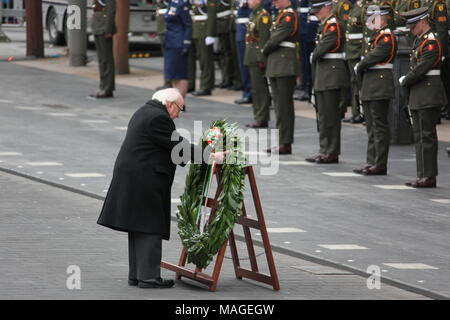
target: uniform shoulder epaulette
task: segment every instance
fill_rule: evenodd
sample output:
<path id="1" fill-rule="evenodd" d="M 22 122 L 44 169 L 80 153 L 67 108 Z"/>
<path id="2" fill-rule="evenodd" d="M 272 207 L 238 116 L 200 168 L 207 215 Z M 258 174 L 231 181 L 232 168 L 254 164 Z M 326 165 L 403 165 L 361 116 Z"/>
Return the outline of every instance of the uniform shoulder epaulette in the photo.
<path id="1" fill-rule="evenodd" d="M 387 28 L 383 30 L 383 32 L 388 34 L 392 33 L 390 29 L 388 28 Z"/>
<path id="2" fill-rule="evenodd" d="M 428 32 L 430 33 L 426 34 L 424 38 L 426 39 L 433 40 L 435 39 L 435 36 L 433 32 Z"/>

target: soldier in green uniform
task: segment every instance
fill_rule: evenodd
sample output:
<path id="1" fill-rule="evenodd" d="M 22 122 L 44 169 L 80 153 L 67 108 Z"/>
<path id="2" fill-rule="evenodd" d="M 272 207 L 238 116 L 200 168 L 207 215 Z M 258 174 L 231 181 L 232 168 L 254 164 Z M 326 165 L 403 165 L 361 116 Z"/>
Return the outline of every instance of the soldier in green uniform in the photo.
<path id="1" fill-rule="evenodd" d="M 422 6 L 421 1 L 422 0 L 397 0 L 395 4 L 394 11 L 395 9 L 395 16 L 394 20 L 397 27 L 403 27 L 406 25 L 405 20 L 402 16 L 401 13 L 414 9 L 416 9 Z"/>
<path id="2" fill-rule="evenodd" d="M 217 86 L 220 88 L 228 88 L 233 86 L 234 70 L 231 44 L 230 29 L 231 7 L 229 0 L 207 0 L 208 7 L 207 34 L 205 41 L 207 46 L 219 45 L 220 51 L 220 63 L 222 78 L 222 83 Z"/>
<path id="3" fill-rule="evenodd" d="M 447 97 L 449 97 L 447 102 L 446 109 L 442 114 L 447 120 L 450 120 L 450 30 L 448 31 L 449 35 L 447 43 L 442 43 L 442 46 L 446 46 L 447 48 L 447 56 L 446 56 L 441 69 L 442 73 L 441 78 L 442 76 Z M 447 17 L 450 17 L 450 0 L 446 0 L 447 13 Z M 450 25 L 449 24 L 449 29 L 450 29 Z"/>
<path id="4" fill-rule="evenodd" d="M 311 59 L 313 68 L 314 98 L 318 113 L 320 144 L 320 150 L 318 155 L 312 157 L 306 158 L 306 161 L 318 163 L 338 163 L 339 159 L 341 142 L 340 138 L 341 132 L 341 119 L 340 98 L 342 95 L 342 89 L 349 86 L 349 78 L 347 72 L 344 53 L 345 41 L 345 33 L 343 33 L 343 26 L 332 12 L 332 1 L 311 0 L 311 13 L 315 15 L 321 22 L 318 31 L 316 41 L 316 47 L 313 52 Z"/>
<path id="5" fill-rule="evenodd" d="M 261 50 L 269 38 L 271 22 L 270 15 L 263 7 L 263 0 L 249 0 L 249 6 L 252 10 L 249 20 L 246 37 L 246 47 L 244 59 L 244 63 L 249 67 L 252 91 L 254 118 L 255 122 L 247 125 L 247 127 L 256 128 L 267 128 L 270 117 L 270 113 L 269 109 L 271 101 L 270 94 L 265 76 L 266 62 L 266 57 L 262 54 Z"/>
<path id="6" fill-rule="evenodd" d="M 263 48 L 262 52 L 267 58 L 266 78 L 269 78 L 273 101 L 277 118 L 276 125 L 279 130 L 279 146 L 266 151 L 277 153 L 283 155 L 292 153 L 292 144 L 294 140 L 294 133 L 295 119 L 293 95 L 294 91 L 296 78 L 299 74 L 299 61 L 297 54 L 295 39 L 298 29 L 298 17 L 296 12 L 292 9 L 290 0 L 272 0 L 278 10 L 278 14 L 270 29 L 270 36 Z"/>
<path id="7" fill-rule="evenodd" d="M 363 5 L 364 7 L 364 0 L 359 0 L 352 6 L 346 26 L 346 41 L 345 50 L 346 58 L 350 74 L 351 88 L 351 101 L 352 113 L 350 117 L 343 120 L 344 122 L 355 123 L 362 123 L 364 120 L 360 110 L 359 84 L 353 67 L 361 60 L 364 38 L 363 31 L 365 23 Z"/>
<path id="8" fill-rule="evenodd" d="M 346 33 L 346 29 L 347 23 L 349 19 L 350 12 L 353 6 L 352 2 L 349 0 L 333 0 L 333 8 L 332 12 L 341 24 L 343 28 L 342 31 L 344 35 Z M 340 105 L 340 109 L 342 113 L 342 118 L 344 118 L 347 111 L 348 104 L 351 104 L 350 98 L 350 94 L 349 88 L 343 88 L 341 92 Z M 351 78 L 350 72 L 347 68 L 347 75 Z"/>
<path id="9" fill-rule="evenodd" d="M 388 114 L 391 100 L 394 96 L 393 61 L 395 57 L 397 49 L 395 37 L 392 32 L 388 27 L 392 12 L 390 6 L 383 6 L 366 10 L 367 23 L 368 27 L 375 31 L 371 39 L 362 59 L 355 67 L 355 71 L 358 75 L 362 74 L 361 97 L 365 118 L 368 138 L 366 164 L 363 168 L 352 170 L 356 173 L 367 175 L 386 175 L 390 140 L 390 136 L 388 120 Z"/>
<path id="10" fill-rule="evenodd" d="M 165 33 L 166 33 L 165 20 L 164 16 L 167 12 L 167 10 L 168 2 L 164 0 L 157 0 L 156 6 L 157 6 L 156 12 L 157 34 L 160 41 L 162 54 L 164 57 L 164 53 Z M 160 90 L 166 88 L 170 88 L 171 86 L 171 80 L 169 79 L 165 79 L 164 77 L 164 82 L 162 86 L 156 88 L 156 90 Z"/>
<path id="11" fill-rule="evenodd" d="M 442 47 L 436 34 L 432 32 L 428 21 L 429 11 L 427 7 L 423 7 L 402 13 L 411 32 L 416 38 L 411 57 L 411 70 L 404 76 L 399 79 L 400 85 L 409 90 L 409 106 L 412 116 L 413 127 L 416 153 L 417 175 L 418 179 L 413 181 L 407 182 L 406 185 L 418 188 L 427 188 L 436 187 L 436 179 L 438 172 L 437 158 L 438 142 L 436 130 L 436 125 L 440 115 L 440 108 L 448 102 L 445 93 L 440 74 L 442 51 Z"/>
<path id="12" fill-rule="evenodd" d="M 194 0 L 192 6 L 192 23 L 193 25 L 192 38 L 194 42 L 197 58 L 199 62 L 201 75 L 200 76 L 200 89 L 191 93 L 195 96 L 206 96 L 211 95 L 211 93 L 214 88 L 215 75 L 214 64 L 214 55 L 212 46 L 207 46 L 205 40 L 207 36 L 208 16 L 207 14 L 208 8 L 206 0 Z"/>
<path id="13" fill-rule="evenodd" d="M 92 31 L 95 37 L 95 42 L 98 60 L 100 79 L 100 86 L 98 92 L 90 95 L 91 98 L 112 98 L 115 87 L 115 69 L 113 53 L 113 36 L 116 32 L 115 18 L 116 10 L 116 4 L 115 0 L 95 0 L 93 7 L 94 13 L 92 23 Z"/>

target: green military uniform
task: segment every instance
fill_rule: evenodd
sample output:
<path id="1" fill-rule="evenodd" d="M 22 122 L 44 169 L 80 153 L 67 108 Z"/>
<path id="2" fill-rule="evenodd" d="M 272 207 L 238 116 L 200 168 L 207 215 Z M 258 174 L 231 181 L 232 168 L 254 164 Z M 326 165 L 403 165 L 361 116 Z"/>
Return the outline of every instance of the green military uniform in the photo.
<path id="1" fill-rule="evenodd" d="M 231 65 L 235 67 L 232 68 L 232 74 L 231 76 L 233 84 L 233 89 L 239 90 L 242 88 L 242 84 L 241 77 L 239 69 L 239 64 L 237 51 L 236 36 L 236 28 L 237 4 L 237 0 L 230 0 L 230 9 L 231 13 L 229 21 L 229 43 L 231 51 Z"/>
<path id="2" fill-rule="evenodd" d="M 333 2 L 333 13 L 343 27 L 342 31 L 345 35 L 347 23 L 349 19 L 351 10 L 354 5 L 348 0 L 337 0 Z M 349 92 L 347 87 L 344 87 L 341 91 L 340 105 L 340 109 L 342 113 L 342 117 L 344 117 L 349 103 Z"/>
<path id="3" fill-rule="evenodd" d="M 358 82 L 354 68 L 356 64 L 360 61 L 362 54 L 364 38 L 363 31 L 365 23 L 363 5 L 364 5 L 363 1 L 358 1 L 353 6 L 350 11 L 346 26 L 346 39 L 345 52 L 349 70 L 350 71 L 351 91 L 352 120 L 360 115 L 360 108 L 359 87 Z"/>
<path id="4" fill-rule="evenodd" d="M 165 18 L 164 16 L 167 11 L 168 2 L 163 0 L 157 0 L 156 6 L 157 6 L 156 12 L 157 34 L 160 41 L 162 54 L 164 57 L 164 51 L 165 35 L 166 31 L 165 22 Z M 171 87 L 171 80 L 169 79 L 164 79 L 164 87 Z"/>
<path id="5" fill-rule="evenodd" d="M 277 129 L 279 129 L 279 145 L 291 145 L 294 140 L 295 115 L 294 111 L 293 96 L 296 78 L 300 74 L 299 61 L 296 48 L 295 37 L 298 30 L 298 15 L 290 6 L 284 9 L 280 9 L 277 16 L 270 29 L 270 36 L 263 48 L 263 54 L 267 56 L 267 60 L 266 77 L 269 78 L 272 95 L 272 100 L 274 104 L 277 121 Z"/>
<path id="6" fill-rule="evenodd" d="M 368 166 L 360 173 L 369 174 L 386 174 L 390 139 L 388 119 L 388 113 L 391 101 L 394 96 L 393 61 L 396 55 L 397 47 L 395 37 L 387 25 L 374 32 L 364 53 L 363 58 L 357 66 L 357 73 L 362 74 L 361 97 L 365 117 L 368 139 L 366 161 Z M 380 12 L 384 15 L 389 15 L 390 11 L 388 6 L 382 6 Z M 367 10 L 365 15 L 369 16 L 373 14 Z"/>
<path id="7" fill-rule="evenodd" d="M 312 56 L 313 76 L 315 101 L 317 106 L 319 123 L 320 147 L 320 156 L 316 157 L 315 161 L 320 163 L 327 162 L 337 162 L 341 149 L 341 112 L 339 103 L 343 88 L 347 88 L 349 84 L 349 79 L 347 71 L 347 67 L 344 59 L 345 37 L 345 33 L 342 32 L 344 25 L 333 15 L 322 21 L 319 27 L 316 39 L 316 47 L 313 52 Z M 329 157 L 333 161 L 324 161 L 322 157 Z"/>
<path id="8" fill-rule="evenodd" d="M 113 37 L 105 39 L 105 34 L 114 34 L 117 32 L 115 23 L 116 5 L 115 0 L 94 0 L 94 13 L 92 23 L 92 31 L 95 37 L 95 41 L 99 67 L 100 77 L 100 90 L 106 92 L 111 92 L 115 90 L 115 69 L 113 53 Z"/>
<path id="9" fill-rule="evenodd" d="M 220 52 L 220 64 L 222 76 L 222 84 L 229 86 L 233 85 L 234 73 L 233 58 L 232 53 L 230 31 L 231 5 L 229 0 L 208 0 L 208 9 L 207 32 L 207 36 L 212 37 L 217 37 L 219 42 Z"/>
<path id="10" fill-rule="evenodd" d="M 416 38 L 411 57 L 411 71 L 400 81 L 401 85 L 409 89 L 409 105 L 413 120 L 413 127 L 415 142 L 417 170 L 417 177 L 422 178 L 429 177 L 434 178 L 438 175 L 437 160 L 437 155 L 438 143 L 436 129 L 436 125 L 440 115 L 440 108 L 447 103 L 445 92 L 440 76 L 441 58 L 441 45 L 436 35 L 431 30 Z M 421 9 L 405 13 L 406 17 L 415 12 L 420 16 Z"/>
<path id="11" fill-rule="evenodd" d="M 265 76 L 266 57 L 262 54 L 261 50 L 264 46 L 270 36 L 270 30 L 271 22 L 270 15 L 263 7 L 263 3 L 261 2 L 260 6 L 252 10 L 249 19 L 249 23 L 247 28 L 246 41 L 246 46 L 244 60 L 244 64 L 249 66 L 252 90 L 254 116 L 254 120 L 266 122 L 270 120 L 270 113 L 269 109 L 271 101 L 270 94 Z"/>
<path id="12" fill-rule="evenodd" d="M 206 46 L 205 41 L 207 34 L 207 29 L 208 17 L 207 13 L 208 9 L 206 2 L 200 2 L 194 1 L 192 7 L 192 37 L 195 46 L 197 58 L 198 59 L 201 73 L 200 78 L 200 88 L 199 92 L 205 92 L 210 94 L 213 89 L 215 84 L 214 55 L 212 46 Z"/>
<path id="13" fill-rule="evenodd" d="M 397 27 L 401 27 L 405 26 L 405 20 L 401 15 L 401 13 L 414 9 L 416 9 L 422 6 L 422 5 L 420 0 L 397 0 L 395 4 L 395 16 L 394 20 Z"/>

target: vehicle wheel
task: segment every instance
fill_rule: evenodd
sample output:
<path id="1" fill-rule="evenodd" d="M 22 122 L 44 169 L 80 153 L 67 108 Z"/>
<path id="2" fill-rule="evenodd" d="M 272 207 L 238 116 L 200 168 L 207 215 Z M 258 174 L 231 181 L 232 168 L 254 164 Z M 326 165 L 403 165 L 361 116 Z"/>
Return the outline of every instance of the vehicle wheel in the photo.
<path id="1" fill-rule="evenodd" d="M 50 9 L 47 20 L 47 28 L 50 41 L 53 45 L 63 45 L 65 44 L 64 33 L 59 31 L 57 25 L 58 27 L 58 20 L 57 15 L 54 9 Z"/>

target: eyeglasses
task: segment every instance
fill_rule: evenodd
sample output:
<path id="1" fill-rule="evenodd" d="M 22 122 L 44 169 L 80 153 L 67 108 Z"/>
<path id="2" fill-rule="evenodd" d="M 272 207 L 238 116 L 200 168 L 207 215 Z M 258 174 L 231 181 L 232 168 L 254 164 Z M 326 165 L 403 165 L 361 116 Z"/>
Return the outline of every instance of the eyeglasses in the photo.
<path id="1" fill-rule="evenodd" d="M 180 112 L 184 112 L 184 105 L 182 109 L 176 102 L 173 102 L 177 107 L 180 111 Z"/>

